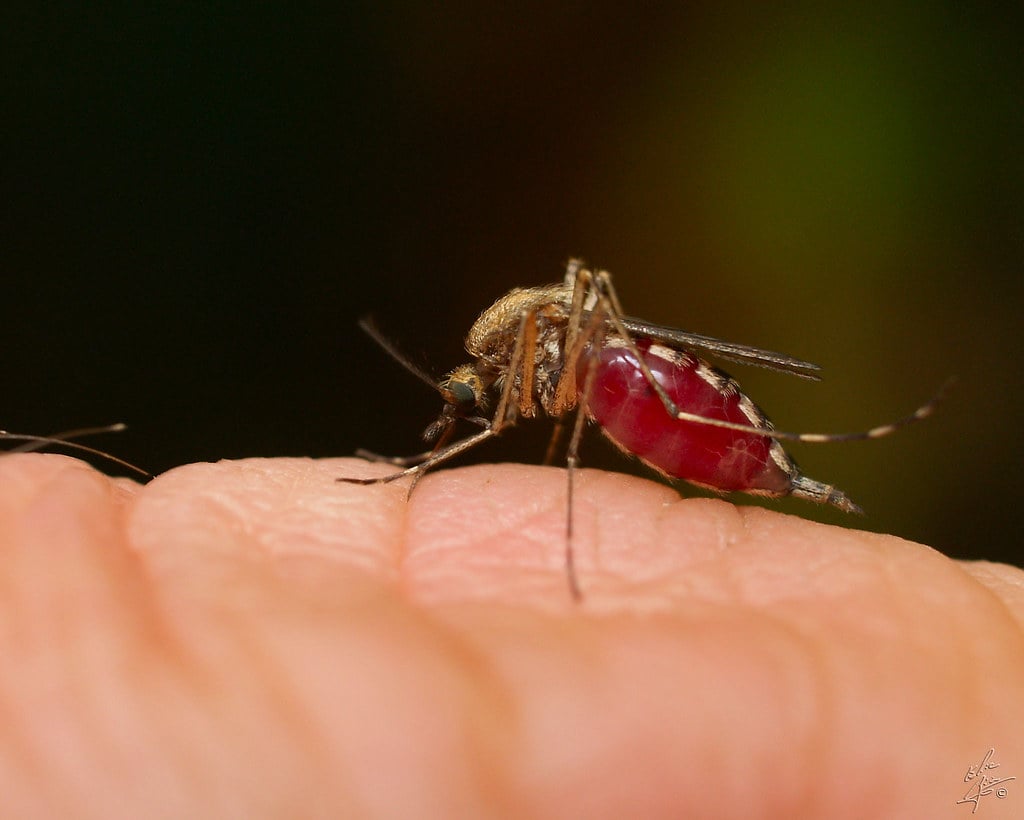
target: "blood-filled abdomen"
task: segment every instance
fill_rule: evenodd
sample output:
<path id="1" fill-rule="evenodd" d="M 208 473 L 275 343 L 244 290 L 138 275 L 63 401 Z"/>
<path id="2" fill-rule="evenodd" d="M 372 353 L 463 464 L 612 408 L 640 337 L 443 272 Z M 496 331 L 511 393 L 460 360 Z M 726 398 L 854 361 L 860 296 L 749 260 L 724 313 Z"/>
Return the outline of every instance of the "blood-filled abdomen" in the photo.
<path id="1" fill-rule="evenodd" d="M 790 492 L 797 469 L 779 445 L 767 436 L 731 430 L 678 419 L 671 416 L 641 370 L 634 354 L 619 340 L 609 340 L 596 355 L 592 387 L 586 404 L 588 414 L 614 443 L 667 475 L 719 490 L 784 495 Z M 682 411 L 712 419 L 722 420 L 762 429 L 770 429 L 769 422 L 732 379 L 689 353 L 638 339 L 636 343 L 654 377 Z M 583 355 L 578 369 L 578 384 L 582 391 L 590 359 Z"/>

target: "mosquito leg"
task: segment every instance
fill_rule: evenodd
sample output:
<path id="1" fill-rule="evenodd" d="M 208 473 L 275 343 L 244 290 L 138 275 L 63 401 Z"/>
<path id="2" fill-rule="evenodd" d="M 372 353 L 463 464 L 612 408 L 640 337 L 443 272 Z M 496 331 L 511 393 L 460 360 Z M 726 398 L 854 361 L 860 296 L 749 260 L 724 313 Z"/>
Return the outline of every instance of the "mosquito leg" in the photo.
<path id="1" fill-rule="evenodd" d="M 725 426 L 732 429 L 754 432 L 765 433 L 757 428 L 709 419 L 696 415 L 691 418 L 684 418 L 679 408 L 667 393 L 662 385 L 657 381 L 633 340 L 632 336 L 622 322 L 623 313 L 610 274 L 606 271 L 598 271 L 594 276 L 594 288 L 599 303 L 602 304 L 610 322 L 618 335 L 625 341 L 628 349 L 635 359 L 646 380 L 658 396 L 666 410 L 671 415 L 682 420 L 697 421 L 714 426 Z"/>
<path id="2" fill-rule="evenodd" d="M 100 426 L 74 429 L 51 434 L 48 438 L 62 440 L 74 439 L 87 436 L 116 432 L 122 432 L 127 429 L 127 425 L 123 423 L 113 423 L 115 424 Z"/>
<path id="3" fill-rule="evenodd" d="M 579 401 L 567 455 L 567 510 L 566 533 L 566 553 L 565 557 L 567 577 L 571 595 L 576 602 L 582 601 L 582 594 L 575 566 L 574 541 L 574 484 L 575 472 L 579 464 L 578 451 L 587 416 L 587 397 L 595 379 L 597 359 L 592 357 L 588 362 L 583 388 L 580 392 Z"/>
<path id="4" fill-rule="evenodd" d="M 595 380 L 597 359 L 592 356 L 588 361 L 582 389 L 579 393 L 575 419 L 567 453 L 567 497 L 566 552 L 565 558 L 567 579 L 572 597 L 577 603 L 583 599 L 575 566 L 575 557 L 573 537 L 575 472 L 579 464 L 578 451 L 587 417 L 587 398 Z M 575 373 L 576 364 L 583 349 L 589 344 L 600 347 L 604 334 L 605 323 L 602 306 L 598 305 L 594 309 L 586 326 L 576 335 L 573 350 L 566 354 L 566 367 L 571 367 Z"/>
<path id="5" fill-rule="evenodd" d="M 902 427 L 930 416 L 956 379 L 947 380 L 933 398 L 906 416 L 896 421 L 867 430 L 848 433 L 796 433 L 755 427 L 748 425 L 710 418 L 681 410 L 653 375 L 622 320 L 623 313 L 609 273 L 605 271 L 599 271 L 592 277 L 599 302 L 604 303 L 609 322 L 618 334 L 627 344 L 646 380 L 658 396 L 668 413 L 679 420 L 782 440 L 813 443 L 829 443 L 873 439 L 890 435 Z"/>
<path id="6" fill-rule="evenodd" d="M 536 315 L 534 310 L 523 311 L 516 340 L 505 377 L 500 398 L 494 414 L 490 428 L 496 436 L 506 426 L 510 426 L 516 422 L 516 403 L 512 396 L 516 388 L 516 377 L 521 374 L 525 382 L 527 373 L 519 373 L 525 358 L 529 360 L 529 380 L 532 382 L 536 358 L 535 354 L 536 338 Z M 534 415 L 532 394 L 524 399 L 521 395 L 518 401 L 519 409 L 523 408 L 524 400 L 529 402 L 529 416 Z M 527 324 L 533 325 L 533 345 L 527 355 L 526 346 L 528 334 Z"/>
<path id="7" fill-rule="evenodd" d="M 48 436 L 40 436 L 12 433 L 0 430 L 0 440 L 25 442 L 7 453 L 28 452 L 52 445 L 66 448 L 99 457 L 132 471 L 148 480 L 153 478 L 152 474 L 120 458 L 101 450 L 68 439 L 80 436 L 111 432 L 118 432 L 126 429 L 125 424 L 116 424 L 105 427 L 85 428 L 63 432 Z"/>
<path id="8" fill-rule="evenodd" d="M 645 379 L 658 396 L 668 414 L 678 419 L 745 432 L 756 433 L 760 435 L 771 435 L 772 431 L 721 420 L 712 419 L 682 411 L 667 393 L 662 385 L 657 381 L 622 320 L 623 313 L 610 274 L 606 271 L 599 271 L 594 276 L 593 281 L 598 303 L 602 305 L 610 323 L 616 332 L 625 342 L 629 351 L 633 356 Z"/>
<path id="9" fill-rule="evenodd" d="M 553 464 L 558 451 L 561 447 L 562 441 L 564 439 L 565 427 L 564 419 L 559 418 L 555 423 L 551 438 L 550 438 L 543 462 L 544 466 L 549 466 Z"/>
<path id="10" fill-rule="evenodd" d="M 753 427 L 746 425 L 713 419 L 679 410 L 670 400 L 671 407 L 675 409 L 674 417 L 681 420 L 784 440 L 809 443 L 833 443 L 875 439 L 891 435 L 901 428 L 931 416 L 938 405 L 944 398 L 956 381 L 956 377 L 950 377 L 940 388 L 932 398 L 909 414 L 893 422 L 860 431 L 844 433 L 797 433 Z"/>
<path id="11" fill-rule="evenodd" d="M 408 458 L 388 458 L 364 451 L 357 451 L 359 455 L 367 456 L 373 461 L 379 461 L 406 468 L 388 475 L 372 478 L 358 478 L 340 477 L 337 481 L 361 485 L 390 483 L 408 476 L 412 478 L 408 493 L 410 494 L 420 479 L 427 471 L 473 447 L 487 439 L 497 435 L 506 427 L 513 425 L 518 417 L 516 413 L 526 406 L 522 398 L 517 403 L 513 396 L 516 386 L 516 373 L 522 383 L 532 383 L 535 368 L 536 324 L 535 310 L 530 310 L 523 313 L 499 402 L 491 422 L 472 416 L 469 421 L 485 425 L 482 431 L 450 445 L 446 445 L 455 427 L 448 427 L 432 452 L 419 454 Z M 534 413 L 531 387 L 528 408 L 530 416 Z"/>
<path id="12" fill-rule="evenodd" d="M 362 459 L 376 463 L 383 463 L 402 468 L 416 465 L 428 459 L 435 452 L 434 448 L 415 455 L 403 457 L 397 457 L 387 456 L 364 449 L 360 448 L 355 451 L 355 456 Z"/>
<path id="13" fill-rule="evenodd" d="M 521 382 L 519 388 L 518 412 L 521 417 L 530 418 L 535 415 L 534 384 L 536 365 L 537 327 L 536 315 L 532 310 L 523 314 L 520 325 L 520 331 L 517 341 L 517 347 L 521 346 Z M 512 368 L 511 373 L 515 373 L 516 369 Z"/>
<path id="14" fill-rule="evenodd" d="M 573 600 L 579 604 L 582 600 L 582 593 L 579 583 L 575 566 L 573 519 L 574 475 L 575 471 L 574 462 L 574 456 L 569 456 L 567 464 L 567 512 L 565 554 L 565 570 L 570 593 Z"/>
<path id="15" fill-rule="evenodd" d="M 51 445 L 68 445 L 68 440 L 84 436 L 100 434 L 111 432 L 120 432 L 126 430 L 126 425 L 122 423 L 117 423 L 112 425 L 88 428 L 83 428 L 55 433 L 45 436 L 39 436 L 11 433 L 7 431 L 0 430 L 0 440 L 20 441 L 25 442 L 13 448 L 4 452 L 13 453 L 31 452 Z"/>
<path id="16" fill-rule="evenodd" d="M 591 272 L 582 267 L 581 260 L 570 260 L 566 273 L 566 285 L 573 284 L 572 298 L 564 345 L 565 355 L 577 350 L 577 340 L 582 324 L 582 316 L 586 301 L 591 289 Z M 576 382 L 575 359 L 571 361 L 567 360 L 563 363 L 562 374 L 557 394 L 556 407 L 564 408 L 569 406 L 569 402 L 574 399 L 576 391 Z"/>
<path id="17" fill-rule="evenodd" d="M 562 370 L 553 405 L 553 415 L 559 416 L 576 406 L 578 393 L 577 368 L 579 358 L 586 347 L 600 332 L 606 313 L 606 305 L 598 299 L 593 287 L 593 280 L 591 272 L 580 267 L 578 260 L 572 260 L 566 274 L 567 284 L 571 272 L 575 272 L 572 305 L 567 325 Z M 592 310 L 588 324 L 583 328 L 584 309 Z M 594 347 L 600 347 L 599 341 Z"/>
<path id="18" fill-rule="evenodd" d="M 343 477 L 335 479 L 340 482 L 362 485 L 366 485 L 390 483 L 407 476 L 413 476 L 424 473 L 430 469 L 468 450 L 487 439 L 498 434 L 492 429 L 488 428 L 478 433 L 456 442 L 433 453 L 421 462 L 395 473 L 383 476 L 371 478 L 357 478 Z"/>

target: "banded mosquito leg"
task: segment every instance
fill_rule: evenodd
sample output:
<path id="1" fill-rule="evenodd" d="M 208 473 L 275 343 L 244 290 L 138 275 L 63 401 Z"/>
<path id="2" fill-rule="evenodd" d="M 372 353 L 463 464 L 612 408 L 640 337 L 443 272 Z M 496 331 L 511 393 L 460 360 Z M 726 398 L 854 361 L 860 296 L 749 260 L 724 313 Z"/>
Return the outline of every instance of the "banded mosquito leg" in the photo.
<path id="1" fill-rule="evenodd" d="M 575 563 L 574 534 L 574 511 L 575 473 L 579 464 L 579 446 L 587 418 L 587 398 L 595 380 L 597 369 L 597 357 L 591 356 L 588 360 L 583 384 L 578 396 L 574 423 L 567 454 L 567 509 L 565 559 L 567 579 L 572 598 L 577 602 L 583 599 Z M 579 358 L 588 345 L 598 349 L 604 340 L 604 307 L 599 303 L 593 310 L 587 323 L 575 336 L 573 349 L 566 352 L 566 361 L 574 373 Z"/>
<path id="2" fill-rule="evenodd" d="M 419 477 L 437 465 L 441 464 L 481 443 L 487 439 L 498 435 L 490 427 L 480 432 L 442 448 L 432 453 L 425 459 L 414 465 L 395 473 L 383 476 L 368 478 L 342 477 L 334 479 L 339 482 L 361 485 L 386 484 L 408 476 L 413 476 L 413 486 L 419 481 Z"/>

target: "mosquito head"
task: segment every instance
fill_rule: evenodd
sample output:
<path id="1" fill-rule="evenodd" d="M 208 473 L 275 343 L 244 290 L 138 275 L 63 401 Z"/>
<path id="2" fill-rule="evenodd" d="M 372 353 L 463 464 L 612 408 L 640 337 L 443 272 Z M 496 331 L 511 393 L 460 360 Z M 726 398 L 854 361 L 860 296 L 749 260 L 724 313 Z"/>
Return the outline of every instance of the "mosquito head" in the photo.
<path id="1" fill-rule="evenodd" d="M 436 386 L 445 403 L 439 418 L 428 427 L 423 435 L 424 440 L 431 442 L 436 440 L 458 420 L 463 418 L 476 421 L 475 412 L 485 409 L 487 382 L 473 364 L 465 364 L 448 373 Z"/>
<path id="2" fill-rule="evenodd" d="M 462 416 L 466 415 L 479 407 L 483 401 L 485 386 L 484 381 L 471 363 L 459 367 L 447 374 L 438 384 L 438 389 L 448 408 Z"/>

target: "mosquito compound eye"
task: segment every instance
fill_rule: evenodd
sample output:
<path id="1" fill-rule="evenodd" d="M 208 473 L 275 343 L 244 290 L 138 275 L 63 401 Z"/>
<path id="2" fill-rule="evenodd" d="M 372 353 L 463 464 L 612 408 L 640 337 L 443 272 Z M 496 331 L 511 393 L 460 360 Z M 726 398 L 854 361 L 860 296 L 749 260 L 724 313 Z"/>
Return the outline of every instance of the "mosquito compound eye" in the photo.
<path id="1" fill-rule="evenodd" d="M 479 375 L 475 370 L 474 365 L 463 365 L 449 373 L 438 385 L 439 391 L 447 404 L 461 414 L 474 409 L 480 404 L 485 389 Z"/>
<path id="2" fill-rule="evenodd" d="M 450 402 L 460 407 L 471 407 L 476 405 L 476 395 L 470 385 L 463 382 L 452 382 L 447 385 L 447 390 L 450 395 Z"/>

